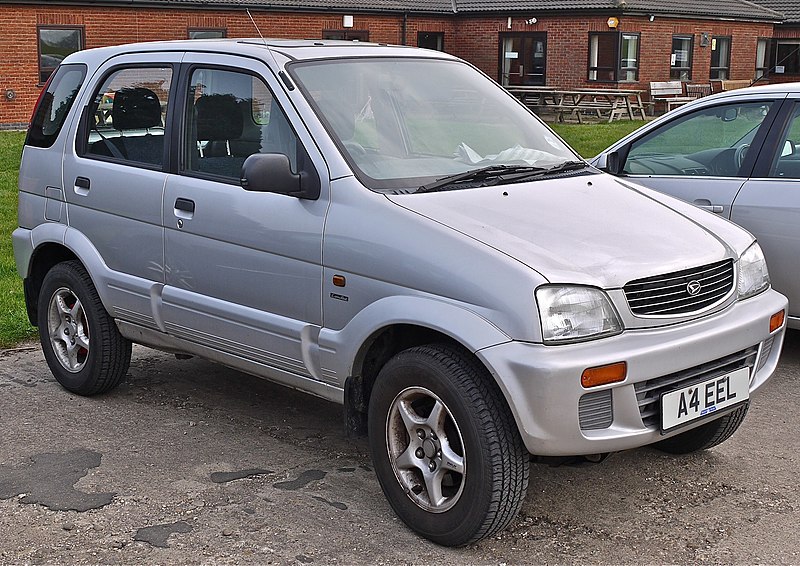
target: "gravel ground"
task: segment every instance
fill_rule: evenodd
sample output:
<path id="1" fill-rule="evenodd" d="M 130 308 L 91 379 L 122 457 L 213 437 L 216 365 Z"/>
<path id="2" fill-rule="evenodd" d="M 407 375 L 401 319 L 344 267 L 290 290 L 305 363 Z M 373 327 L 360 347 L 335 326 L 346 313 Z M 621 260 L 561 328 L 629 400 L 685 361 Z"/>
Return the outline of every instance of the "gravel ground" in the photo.
<path id="1" fill-rule="evenodd" d="M 365 441 L 345 438 L 340 407 L 198 359 L 179 361 L 169 355 L 136 346 L 128 379 L 112 393 L 92 398 L 73 396 L 54 383 L 37 345 L 0 353 L 0 563 L 137 564 L 370 564 L 673 563 L 800 564 L 800 503 L 798 451 L 800 444 L 800 331 L 790 331 L 777 375 L 754 398 L 744 426 L 733 438 L 711 451 L 677 458 L 647 448 L 616 454 L 599 465 L 535 466 L 524 508 L 512 526 L 498 536 L 462 549 L 445 549 L 417 537 L 396 518 L 385 501 L 373 473 Z"/>

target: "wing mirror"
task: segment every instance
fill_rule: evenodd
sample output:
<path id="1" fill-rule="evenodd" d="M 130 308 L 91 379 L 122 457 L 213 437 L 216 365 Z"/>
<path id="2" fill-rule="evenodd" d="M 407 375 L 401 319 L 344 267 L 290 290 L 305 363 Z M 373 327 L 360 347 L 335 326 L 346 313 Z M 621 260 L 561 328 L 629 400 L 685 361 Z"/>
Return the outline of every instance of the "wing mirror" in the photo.
<path id="1" fill-rule="evenodd" d="M 599 156 L 596 164 L 597 168 L 613 175 L 619 175 L 622 171 L 621 160 L 619 150 L 616 150 L 611 152 L 602 154 Z"/>
<path id="2" fill-rule="evenodd" d="M 320 195 L 320 181 L 316 174 L 303 171 L 293 174 L 289 159 L 286 155 L 278 153 L 257 153 L 249 156 L 242 165 L 241 186 L 248 191 L 265 192 L 282 194 L 302 199 L 316 200 Z"/>

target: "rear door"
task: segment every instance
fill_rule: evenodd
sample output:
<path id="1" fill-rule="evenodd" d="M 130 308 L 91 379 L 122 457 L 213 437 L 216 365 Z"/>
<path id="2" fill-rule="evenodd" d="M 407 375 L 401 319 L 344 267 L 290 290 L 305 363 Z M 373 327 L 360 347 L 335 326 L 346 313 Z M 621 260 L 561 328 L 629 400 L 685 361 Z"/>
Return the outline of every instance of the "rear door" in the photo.
<path id="1" fill-rule="evenodd" d="M 162 199 L 168 168 L 168 154 L 165 142 L 172 106 L 173 81 L 180 57 L 179 53 L 149 53 L 115 57 L 101 66 L 91 78 L 85 95 L 80 102 L 84 107 L 81 120 L 72 125 L 75 142 L 66 147 L 63 164 L 63 182 L 70 226 L 85 236 L 99 253 L 102 261 L 111 271 L 111 280 L 95 282 L 107 286 L 110 304 L 106 305 L 113 315 L 150 327 L 157 327 L 151 306 L 151 290 L 164 282 L 163 252 Z"/>
<path id="2" fill-rule="evenodd" d="M 734 201 L 730 219 L 744 227 L 757 237 L 766 257 L 773 286 L 789 297 L 790 316 L 800 318 L 800 95 L 791 95 L 773 128 L 756 165 L 752 178 L 746 182 Z"/>
<path id="3" fill-rule="evenodd" d="M 322 322 L 322 233 L 328 202 L 328 180 L 324 162 L 268 67 L 254 60 L 224 54 L 186 54 L 180 90 L 183 124 L 180 141 L 178 174 L 167 179 L 163 211 L 165 229 L 166 285 L 163 295 L 163 312 L 167 331 L 212 353 L 218 351 L 274 370 L 283 375 L 321 378 L 314 371 L 302 346 L 314 343 Z M 257 153 L 282 153 L 288 157 L 294 172 L 319 175 L 323 192 L 318 200 L 303 200 L 288 195 L 244 190 L 240 183 L 242 163 L 250 154 Z"/>

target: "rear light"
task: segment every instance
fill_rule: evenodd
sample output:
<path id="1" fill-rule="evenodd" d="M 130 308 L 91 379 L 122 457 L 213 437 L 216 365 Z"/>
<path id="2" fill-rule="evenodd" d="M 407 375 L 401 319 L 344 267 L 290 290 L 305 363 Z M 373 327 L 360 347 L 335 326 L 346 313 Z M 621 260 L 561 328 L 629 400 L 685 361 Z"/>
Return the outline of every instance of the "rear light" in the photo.
<path id="1" fill-rule="evenodd" d="M 581 378 L 581 383 L 584 388 L 596 387 L 602 385 L 624 381 L 627 374 L 627 362 L 618 362 L 616 363 L 587 369 L 583 371 Z"/>

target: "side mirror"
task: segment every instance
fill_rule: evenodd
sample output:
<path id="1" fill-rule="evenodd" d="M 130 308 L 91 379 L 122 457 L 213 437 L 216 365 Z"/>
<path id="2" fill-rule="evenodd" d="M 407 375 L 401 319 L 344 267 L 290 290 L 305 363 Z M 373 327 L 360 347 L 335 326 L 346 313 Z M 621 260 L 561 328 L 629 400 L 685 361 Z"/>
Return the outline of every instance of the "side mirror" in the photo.
<path id="1" fill-rule="evenodd" d="M 784 157 L 789 156 L 795 154 L 796 150 L 796 146 L 792 140 L 786 140 L 782 149 L 780 157 Z"/>
<path id="2" fill-rule="evenodd" d="M 278 153 L 257 153 L 249 156 L 242 165 L 241 184 L 244 190 L 282 194 L 302 199 L 316 200 L 320 195 L 320 183 L 317 176 L 302 171 L 297 174 L 292 172 L 289 159 L 286 155 Z"/>
<path id="3" fill-rule="evenodd" d="M 599 156 L 596 164 L 597 168 L 613 175 L 617 175 L 621 174 L 621 162 L 619 150 L 618 150 L 602 154 Z"/>

